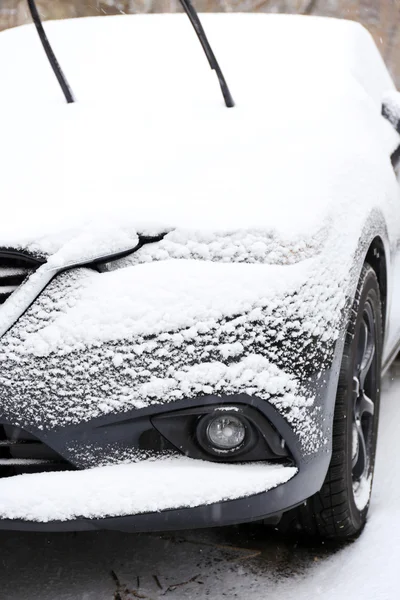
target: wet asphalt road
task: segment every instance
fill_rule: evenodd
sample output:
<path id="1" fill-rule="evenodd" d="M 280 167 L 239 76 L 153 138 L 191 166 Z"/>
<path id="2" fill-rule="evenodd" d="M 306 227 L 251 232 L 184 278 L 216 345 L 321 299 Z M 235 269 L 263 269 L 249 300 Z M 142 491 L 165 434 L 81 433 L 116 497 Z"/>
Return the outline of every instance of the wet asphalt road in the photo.
<path id="1" fill-rule="evenodd" d="M 0 535 L 1 558 L 0 563 L 0 597 L 5 600 L 121 600 L 171 598 L 260 598 L 277 589 L 279 583 L 297 574 L 302 575 L 317 562 L 331 555 L 335 550 L 326 546 L 307 547 L 292 539 L 287 539 L 273 531 L 262 531 L 258 528 L 247 526 L 227 529 L 206 530 L 202 532 L 182 532 L 170 535 L 134 535 L 118 533 L 40 534 L 4 533 Z"/>

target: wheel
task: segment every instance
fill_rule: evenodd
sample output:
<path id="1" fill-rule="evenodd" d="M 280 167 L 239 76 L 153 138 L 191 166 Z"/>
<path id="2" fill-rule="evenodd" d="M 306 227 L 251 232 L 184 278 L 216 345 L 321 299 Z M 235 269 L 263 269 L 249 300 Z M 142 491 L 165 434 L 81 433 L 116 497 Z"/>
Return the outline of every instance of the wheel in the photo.
<path id="1" fill-rule="evenodd" d="M 339 541 L 354 538 L 360 533 L 365 525 L 371 493 L 376 451 L 380 396 L 382 341 L 383 334 L 379 286 L 375 271 L 365 263 L 360 278 L 347 331 L 338 385 L 334 416 L 332 457 L 327 475 L 321 490 L 301 506 L 285 514 L 282 519 L 280 528 L 284 531 L 299 532 L 318 537 L 334 539 Z"/>

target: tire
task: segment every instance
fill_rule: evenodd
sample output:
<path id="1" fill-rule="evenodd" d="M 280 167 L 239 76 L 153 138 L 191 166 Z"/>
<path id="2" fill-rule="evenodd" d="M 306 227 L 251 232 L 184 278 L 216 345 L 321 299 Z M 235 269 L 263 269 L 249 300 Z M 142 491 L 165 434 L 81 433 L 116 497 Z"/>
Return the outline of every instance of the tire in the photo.
<path id="1" fill-rule="evenodd" d="M 360 277 L 347 330 L 339 378 L 334 415 L 333 429 L 332 456 L 327 475 L 321 490 L 302 505 L 283 515 L 279 529 L 285 532 L 303 533 L 309 536 L 342 541 L 357 537 L 365 526 L 370 500 L 375 461 L 379 415 L 381 376 L 382 343 L 383 333 L 379 285 L 375 271 L 365 263 Z"/>

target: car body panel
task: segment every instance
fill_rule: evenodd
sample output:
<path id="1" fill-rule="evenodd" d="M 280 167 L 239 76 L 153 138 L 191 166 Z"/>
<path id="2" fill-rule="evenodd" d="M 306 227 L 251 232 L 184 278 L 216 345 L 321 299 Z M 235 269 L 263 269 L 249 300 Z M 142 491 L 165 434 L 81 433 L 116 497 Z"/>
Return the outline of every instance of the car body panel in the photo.
<path id="1" fill-rule="evenodd" d="M 320 489 L 330 462 L 334 405 L 345 332 L 359 275 L 370 250 L 383 252 L 387 273 L 385 363 L 399 343 L 400 329 L 394 317 L 400 291 L 399 252 L 400 228 L 399 187 L 390 159 L 400 137 L 381 115 L 381 97 L 394 86 L 370 37 L 357 24 L 321 19 L 226 15 L 205 18 L 219 45 L 237 105 L 228 111 L 220 102 L 196 45 L 184 57 L 178 45 L 169 44 L 163 59 L 173 75 L 165 89 L 159 49 L 151 54 L 132 83 L 122 77 L 115 110 L 116 75 L 108 61 L 99 69 L 92 54 L 106 34 L 126 44 L 149 44 L 146 33 L 153 32 L 168 40 L 173 30 L 184 45 L 187 36 L 180 17 L 110 18 L 50 24 L 71 83 L 75 79 L 81 100 L 75 107 L 61 105 L 54 83 L 41 65 L 36 73 L 43 82 L 35 109 L 41 119 L 21 118 L 7 125 L 0 147 L 0 160 L 27 166 L 26 178 L 15 178 L 12 168 L 0 182 L 0 195 L 7 198 L 0 234 L 3 251 L 23 251 L 39 259 L 38 268 L 0 307 L 0 423 L 20 428 L 36 437 L 79 470 L 143 459 L 140 437 L 154 426 L 155 417 L 200 407 L 247 405 L 258 411 L 281 436 L 298 471 L 291 480 L 267 492 L 225 502 L 110 519 L 73 521 L 77 527 L 127 528 L 137 530 L 230 523 L 272 517 L 300 503 Z M 0 53 L 7 45 L 17 48 L 16 63 L 26 73 L 29 60 L 38 63 L 30 27 L 0 35 Z M 106 75 L 113 78 L 100 101 L 94 90 Z M 32 80 L 18 77 L 16 105 L 25 102 L 21 90 Z M 91 38 L 95 48 L 86 56 L 93 72 L 89 75 L 81 54 Z M 259 75 L 274 47 L 282 60 L 269 63 L 265 78 Z M 158 76 L 146 91 L 138 82 L 150 83 L 148 73 L 157 66 Z M 42 520 L 41 526 L 56 529 L 75 525 Z M 75 30 L 77 46 L 68 59 L 66 49 Z M 40 527 L 28 514 L 26 523 L 14 522 L 15 527 Z M 18 74 L 1 65 L 13 87 Z M 249 41 L 238 52 L 237 35 L 240 31 Z M 286 42 L 288 35 L 299 50 L 298 57 Z M 191 64 L 190 76 L 183 78 L 185 60 Z M 166 90 L 161 105 L 156 91 Z M 14 521 L 5 519 L 0 525 L 9 528 Z M 15 206 L 19 207 L 21 218 L 15 221 Z M 47 165 L 45 175 L 37 165 Z M 157 458 L 159 448 L 150 449 Z"/>

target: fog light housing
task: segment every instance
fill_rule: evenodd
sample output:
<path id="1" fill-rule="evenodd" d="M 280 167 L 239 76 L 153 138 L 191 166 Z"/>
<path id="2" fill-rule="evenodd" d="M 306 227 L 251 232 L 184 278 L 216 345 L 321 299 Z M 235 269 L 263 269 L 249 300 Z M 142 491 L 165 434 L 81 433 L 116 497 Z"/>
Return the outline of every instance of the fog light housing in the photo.
<path id="1" fill-rule="evenodd" d="M 207 426 L 206 433 L 208 439 L 211 445 L 217 448 L 222 449 L 231 450 L 241 445 L 245 439 L 246 429 L 241 419 L 234 416 L 222 414 L 212 419 Z"/>
<path id="2" fill-rule="evenodd" d="M 247 444 L 250 432 L 250 426 L 247 420 L 240 415 L 222 411 L 217 411 L 201 418 L 198 424 L 196 433 L 197 439 L 202 448 L 208 452 L 215 455 L 219 455 L 227 453 L 239 453 Z"/>

